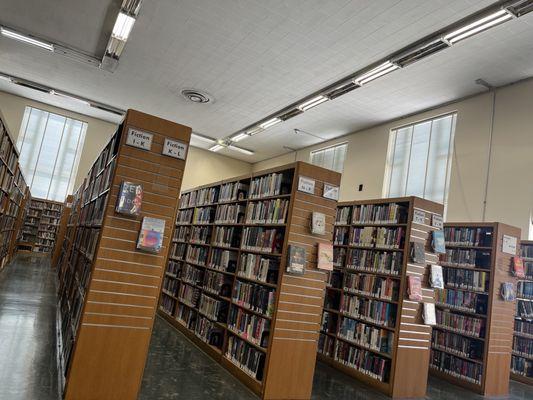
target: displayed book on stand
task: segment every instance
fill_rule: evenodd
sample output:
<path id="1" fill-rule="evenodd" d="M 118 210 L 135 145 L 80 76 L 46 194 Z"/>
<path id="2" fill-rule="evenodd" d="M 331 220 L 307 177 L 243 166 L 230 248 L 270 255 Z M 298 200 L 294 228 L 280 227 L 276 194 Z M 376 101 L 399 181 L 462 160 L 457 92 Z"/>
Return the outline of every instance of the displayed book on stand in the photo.
<path id="1" fill-rule="evenodd" d="M 25 180 L 23 176 L 18 162 L 19 154 L 2 114 L 0 112 L 0 271 L 11 260 L 14 254 L 16 240 L 24 211 L 24 203 L 29 193 Z"/>
<path id="2" fill-rule="evenodd" d="M 171 236 L 171 227 L 175 220 L 191 128 L 129 109 L 124 119 L 91 168 L 84 182 L 73 195 L 72 210 L 67 223 L 64 244 L 58 263 L 58 355 L 63 396 L 67 400 L 113 399 L 130 400 L 137 399 L 147 354 Z M 123 181 L 143 185 L 142 201 L 135 200 L 136 213 L 116 212 Z M 154 219 L 143 239 L 150 252 L 138 249 L 142 222 L 148 218 Z M 162 236 L 157 229 L 165 227 Z"/>
<path id="3" fill-rule="evenodd" d="M 514 272 L 518 279 L 516 295 L 516 311 L 514 325 L 513 344 L 511 358 L 511 378 L 526 384 L 533 385 L 533 241 L 521 241 L 520 248 L 521 250 L 521 272 Z M 520 261 L 512 260 L 515 264 Z M 513 268 L 518 267 L 514 265 Z"/>
<path id="4" fill-rule="evenodd" d="M 446 253 L 441 255 L 441 264 L 443 271 L 444 289 L 436 289 L 436 324 L 433 333 L 430 373 L 485 396 L 504 396 L 508 394 L 515 309 L 515 301 L 507 301 L 503 298 L 502 287 L 516 287 L 517 279 L 513 274 L 513 258 L 519 256 L 520 229 L 500 223 L 446 223 L 444 227 Z"/>
<path id="5" fill-rule="evenodd" d="M 45 254 L 51 254 L 54 249 L 59 228 L 64 203 L 32 197 L 29 201 L 29 205 L 26 212 L 24 222 L 21 228 L 21 234 L 17 246 L 20 251 L 30 251 Z"/>
<path id="6" fill-rule="evenodd" d="M 333 269 L 328 276 L 318 352 L 318 359 L 392 397 L 412 398 L 425 396 L 428 372 L 431 338 L 431 326 L 425 322 L 423 316 L 431 323 L 435 291 L 429 285 L 430 265 L 438 263 L 438 256 L 432 248 L 432 233 L 442 228 L 434 222 L 442 219 L 443 205 L 415 197 L 406 197 L 338 203 L 335 223 Z"/>
<path id="7" fill-rule="evenodd" d="M 318 243 L 331 244 L 336 201 L 324 197 L 324 185 L 339 185 L 341 174 L 302 162 L 287 165 L 199 187 L 182 193 L 159 306 L 160 313 L 163 317 L 238 378 L 263 399 L 310 399 L 325 283 L 325 272 L 317 268 Z M 323 213 L 326 223 L 324 235 L 311 234 L 312 212 Z M 294 273 L 289 273 L 289 263 L 293 268 Z"/>

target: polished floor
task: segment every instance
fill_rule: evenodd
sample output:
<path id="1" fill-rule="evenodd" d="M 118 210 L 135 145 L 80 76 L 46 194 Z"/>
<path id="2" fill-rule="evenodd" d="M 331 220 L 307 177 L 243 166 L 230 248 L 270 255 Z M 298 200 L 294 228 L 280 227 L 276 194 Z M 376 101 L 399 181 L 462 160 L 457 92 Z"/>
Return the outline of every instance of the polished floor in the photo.
<path id="1" fill-rule="evenodd" d="M 47 259 L 23 255 L 18 257 L 0 273 L 0 400 L 59 400 L 56 357 L 55 310 L 56 301 L 54 274 Z M 197 400 L 220 399 L 247 400 L 258 399 L 250 391 L 224 369 L 199 350 L 194 345 L 162 319 L 156 320 L 139 400 L 159 400 L 176 399 Z M 312 400 L 380 400 L 386 397 L 327 366 L 319 363 L 316 370 Z M 426 400 L 477 400 L 483 397 L 431 377 Z M 533 400 L 533 388 L 516 382 L 512 381 L 508 400 Z"/>

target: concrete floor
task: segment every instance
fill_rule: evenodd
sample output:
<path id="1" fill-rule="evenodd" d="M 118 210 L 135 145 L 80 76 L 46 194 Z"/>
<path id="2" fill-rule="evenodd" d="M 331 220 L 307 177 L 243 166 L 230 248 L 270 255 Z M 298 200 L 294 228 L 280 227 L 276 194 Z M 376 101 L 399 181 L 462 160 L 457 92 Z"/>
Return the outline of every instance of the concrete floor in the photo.
<path id="1" fill-rule="evenodd" d="M 55 284 L 55 274 L 50 268 L 48 259 L 23 255 L 0 272 L 0 400 L 59 400 L 56 355 L 55 310 L 56 303 Z M 257 399 L 250 391 L 224 369 L 213 361 L 162 319 L 157 318 L 152 339 L 139 400 L 185 399 L 189 400 L 218 399 L 247 400 Z M 318 363 L 314 379 L 313 400 L 379 400 L 388 398 L 325 365 Z M 426 400 L 477 400 L 483 397 L 436 379 L 430 378 Z M 509 400 L 533 399 L 533 388 L 511 380 Z"/>

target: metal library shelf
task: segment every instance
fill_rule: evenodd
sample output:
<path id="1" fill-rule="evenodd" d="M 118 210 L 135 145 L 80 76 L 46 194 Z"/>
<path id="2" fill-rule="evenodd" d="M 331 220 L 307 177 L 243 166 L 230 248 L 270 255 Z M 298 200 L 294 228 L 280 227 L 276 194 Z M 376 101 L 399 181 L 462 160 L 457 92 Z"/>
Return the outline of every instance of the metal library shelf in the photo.
<path id="1" fill-rule="evenodd" d="M 321 329 L 318 359 L 392 397 L 425 397 L 426 390 L 431 340 L 431 326 L 425 325 L 423 319 L 423 303 L 434 303 L 433 289 L 428 284 L 429 265 L 438 263 L 438 257 L 431 245 L 434 216 L 442 218 L 443 205 L 415 197 L 406 197 L 338 203 L 334 239 L 334 270 L 329 275 Z M 409 300 L 407 293 L 409 276 L 421 278 L 421 288 L 422 301 Z M 411 252 L 415 242 L 422 243 L 426 263 L 416 262 L 411 259 Z"/>
<path id="2" fill-rule="evenodd" d="M 446 254 L 441 257 L 443 268 L 445 289 L 437 294 L 437 326 L 434 328 L 430 369 L 431 374 L 486 396 L 504 396 L 508 394 L 509 380 L 509 368 L 511 361 L 512 337 L 515 309 L 515 301 L 503 301 L 501 293 L 503 283 L 511 283 L 516 286 L 517 279 L 512 275 L 512 258 L 518 255 L 520 229 L 500 223 L 445 223 Z M 503 246 L 509 239 L 515 243 L 516 255 Z"/>
<path id="3" fill-rule="evenodd" d="M 11 260 L 14 254 L 16 246 L 16 241 L 23 218 L 25 201 L 29 195 L 29 191 L 18 162 L 19 154 L 16 147 L 3 116 L 0 111 L 0 271 Z"/>
<path id="4" fill-rule="evenodd" d="M 63 397 L 67 400 L 87 400 L 97 398 L 137 399 L 149 345 L 166 260 L 170 244 L 172 225 L 176 217 L 179 193 L 186 160 L 168 156 L 165 144 L 179 142 L 188 147 L 192 128 L 129 109 L 124 119 L 93 165 L 84 182 L 73 196 L 70 215 L 66 222 L 65 234 L 57 264 L 58 278 L 58 357 L 61 373 Z M 165 222 L 161 248 L 158 253 L 143 252 L 137 248 L 142 222 L 145 217 L 156 218 Z M 115 209 L 121 185 L 125 182 L 142 183 L 142 200 L 140 216 L 118 214 Z M 142 141 L 133 141 L 142 136 Z"/>
<path id="5" fill-rule="evenodd" d="M 321 313 L 325 291 L 325 272 L 317 269 L 317 243 L 331 243 L 336 201 L 323 197 L 324 184 L 339 186 L 341 174 L 302 162 L 297 162 L 276 168 L 201 186 L 181 194 L 180 209 L 173 233 L 173 243 L 167 264 L 166 277 L 160 297 L 159 312 L 164 318 L 238 378 L 263 399 L 309 399 L 311 394 Z M 305 275 L 297 275 L 286 272 L 289 245 L 303 247 L 307 254 Z M 312 211 L 326 214 L 326 235 L 318 236 L 309 233 Z M 313 193 L 305 193 L 297 189 L 300 176 L 314 181 Z"/>
<path id="6" fill-rule="evenodd" d="M 513 346 L 513 351 L 511 357 L 511 379 L 519 381 L 533 386 L 533 281 L 533 241 L 521 241 L 520 248 L 524 266 L 525 278 L 519 278 L 518 284 L 516 313 L 514 323 Z"/>

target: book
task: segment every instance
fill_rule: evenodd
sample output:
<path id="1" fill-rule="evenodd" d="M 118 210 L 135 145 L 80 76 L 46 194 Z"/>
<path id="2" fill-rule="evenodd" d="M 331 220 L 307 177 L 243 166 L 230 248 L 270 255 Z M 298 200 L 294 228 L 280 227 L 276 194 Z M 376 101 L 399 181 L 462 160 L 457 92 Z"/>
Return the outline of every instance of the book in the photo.
<path id="1" fill-rule="evenodd" d="M 433 303 L 422 303 L 424 304 L 423 315 L 424 324 L 433 326 L 436 325 L 436 321 L 435 304 Z"/>
<path id="2" fill-rule="evenodd" d="M 517 277 L 520 278 L 525 278 L 525 275 L 524 266 L 522 258 L 518 256 L 514 256 L 512 259 L 512 274 Z"/>
<path id="3" fill-rule="evenodd" d="M 437 288 L 442 289 L 444 288 L 443 271 L 441 266 L 440 265 L 432 264 L 431 267 L 430 283 L 433 288 Z"/>
<path id="4" fill-rule="evenodd" d="M 414 241 L 416 242 L 411 242 L 411 258 L 413 262 L 422 264 L 426 262 L 425 255 L 425 248 L 424 243 Z"/>
<path id="5" fill-rule="evenodd" d="M 143 194 L 143 188 L 141 184 L 135 184 L 131 182 L 123 181 L 120 186 L 119 192 L 117 198 L 117 202 L 115 210 L 118 213 L 122 214 L 138 216 L 140 214 L 142 202 Z"/>
<path id="6" fill-rule="evenodd" d="M 441 254 L 445 254 L 446 253 L 445 242 L 444 231 L 442 230 L 436 230 L 432 232 L 432 244 L 433 250 L 437 253 Z"/>
<path id="7" fill-rule="evenodd" d="M 411 300 L 422 301 L 422 293 L 421 280 L 419 276 L 415 276 L 411 275 L 409 276 L 408 277 L 408 298 Z"/>
<path id="8" fill-rule="evenodd" d="M 333 245 L 324 243 L 318 243 L 318 259 L 317 268 L 319 269 L 331 271 L 333 270 Z"/>
<path id="9" fill-rule="evenodd" d="M 148 217 L 144 217 L 142 221 L 141 229 L 137 243 L 137 249 L 155 253 L 159 253 L 161 249 L 162 245 L 165 226 L 165 220 L 161 219 L 154 218 Z"/>
<path id="10" fill-rule="evenodd" d="M 305 248 L 299 246 L 293 245 L 289 245 L 287 265 L 286 271 L 289 273 L 302 275 L 305 273 L 306 253 Z"/>
<path id="11" fill-rule="evenodd" d="M 514 301 L 516 298 L 516 293 L 513 282 L 502 282 L 501 285 L 501 290 L 500 292 L 502 297 L 504 301 Z"/>
<path id="12" fill-rule="evenodd" d="M 312 212 L 311 231 L 313 234 L 320 235 L 325 235 L 325 229 L 326 223 L 325 214 L 317 212 Z"/>

